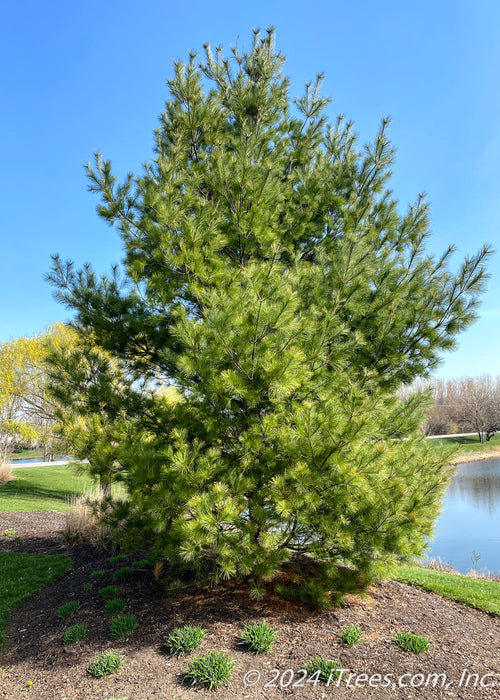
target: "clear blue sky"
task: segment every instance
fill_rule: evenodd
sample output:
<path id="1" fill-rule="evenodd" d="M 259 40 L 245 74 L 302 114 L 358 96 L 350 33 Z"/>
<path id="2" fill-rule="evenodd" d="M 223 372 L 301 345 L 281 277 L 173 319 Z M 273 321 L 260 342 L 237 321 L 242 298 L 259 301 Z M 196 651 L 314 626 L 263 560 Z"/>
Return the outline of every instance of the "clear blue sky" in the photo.
<path id="1" fill-rule="evenodd" d="M 399 152 L 392 186 L 403 208 L 421 191 L 427 191 L 432 207 L 433 251 L 440 252 L 449 242 L 458 245 L 457 266 L 462 255 L 475 252 L 484 241 L 500 249 L 500 3 L 496 0 L 420 0 L 410 3 L 392 0 L 382 3 L 370 0 L 296 2 L 288 0 L 191 2 L 112 0 L 72 3 L 60 0 L 3 0 L 0 34 L 0 57 L 2 68 L 2 107 L 0 111 L 1 169 L 0 342 L 41 331 L 50 323 L 67 318 L 67 311 L 53 300 L 51 288 L 42 280 L 54 251 L 81 264 L 90 260 L 101 273 L 122 257 L 118 235 L 95 216 L 96 197 L 88 193 L 82 166 L 97 148 L 113 161 L 117 173 L 136 172 L 152 153 L 152 133 L 167 95 L 165 80 L 171 73 L 173 59 L 186 59 L 188 49 L 202 50 L 202 43 L 249 46 L 252 28 L 276 25 L 278 48 L 288 56 L 286 67 L 295 94 L 301 93 L 303 84 L 322 70 L 326 77 L 323 91 L 334 99 L 329 114 L 343 113 L 354 120 L 362 142 L 372 139 L 382 115 L 392 115 L 391 137 Z M 461 337 L 458 351 L 446 356 L 438 374 L 448 377 L 487 372 L 500 375 L 500 254 L 490 263 L 491 280 L 481 308 L 481 319 Z"/>

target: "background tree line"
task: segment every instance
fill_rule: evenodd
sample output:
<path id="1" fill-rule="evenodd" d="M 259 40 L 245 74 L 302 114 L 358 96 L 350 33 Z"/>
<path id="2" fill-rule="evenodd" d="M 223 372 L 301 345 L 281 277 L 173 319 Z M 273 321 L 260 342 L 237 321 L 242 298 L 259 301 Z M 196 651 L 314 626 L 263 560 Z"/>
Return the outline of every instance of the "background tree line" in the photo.
<path id="1" fill-rule="evenodd" d="M 438 378 L 426 381 L 422 380 L 415 383 L 410 387 L 406 387 L 401 390 L 401 397 L 407 397 L 414 392 L 428 391 L 432 395 L 432 400 L 422 427 L 425 435 L 441 435 L 476 432 L 481 442 L 490 440 L 493 435 L 500 429 L 500 376 L 485 375 L 473 377 L 467 376 L 447 380 Z"/>

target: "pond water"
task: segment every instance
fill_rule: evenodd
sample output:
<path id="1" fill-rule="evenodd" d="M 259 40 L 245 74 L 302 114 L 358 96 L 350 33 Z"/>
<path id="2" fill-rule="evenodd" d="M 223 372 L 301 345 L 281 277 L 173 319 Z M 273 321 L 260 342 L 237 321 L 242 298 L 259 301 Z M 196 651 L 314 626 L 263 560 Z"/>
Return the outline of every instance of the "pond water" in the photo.
<path id="1" fill-rule="evenodd" d="M 472 462 L 457 466 L 457 472 L 445 495 L 442 512 L 436 523 L 435 537 L 430 544 L 429 557 L 438 557 L 454 566 L 458 571 L 465 573 L 473 567 L 473 551 L 480 557 L 477 562 L 477 570 L 487 570 L 496 574 L 500 573 L 500 459 L 495 459 Z"/>

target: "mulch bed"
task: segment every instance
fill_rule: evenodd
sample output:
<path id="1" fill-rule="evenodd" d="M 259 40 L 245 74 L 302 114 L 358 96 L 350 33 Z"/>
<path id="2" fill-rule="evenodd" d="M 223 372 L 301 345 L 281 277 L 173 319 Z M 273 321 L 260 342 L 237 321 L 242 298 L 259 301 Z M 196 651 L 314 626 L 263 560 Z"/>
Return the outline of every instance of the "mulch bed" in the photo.
<path id="1" fill-rule="evenodd" d="M 0 667 L 10 667 L 0 678 L 0 698 L 15 700 L 121 699 L 138 700 L 153 698 L 218 698 L 228 700 L 290 698 L 385 698 L 389 699 L 432 698 L 500 698 L 500 619 L 391 580 L 371 588 L 367 597 L 349 596 L 346 606 L 324 612 L 268 594 L 261 602 L 251 599 L 245 586 L 230 584 L 192 595 L 167 596 L 150 569 L 138 570 L 118 587 L 130 613 L 137 615 L 140 627 L 126 640 L 112 641 L 98 588 L 112 584 L 114 571 L 124 564 L 109 564 L 110 552 L 84 547 L 64 547 L 56 531 L 61 528 L 65 516 L 55 512 L 0 514 L 0 551 L 14 551 L 68 554 L 74 561 L 74 570 L 24 603 L 9 619 L 5 647 L 0 653 Z M 208 633 L 197 653 L 213 649 L 229 653 L 236 662 L 230 685 L 215 691 L 185 685 L 182 678 L 191 657 L 177 658 L 169 656 L 162 646 L 163 639 L 175 626 L 190 623 L 205 627 Z M 243 624 L 266 619 L 278 631 L 277 641 L 269 655 L 253 656 L 236 643 Z M 348 672 L 339 683 L 313 685 L 301 679 L 300 669 L 315 655 L 339 660 Z M 115 675 L 95 680 L 87 672 L 88 665 L 101 651 L 112 651 L 125 655 L 124 667 Z M 430 638 L 430 650 L 418 656 L 402 651 L 391 641 L 396 631 L 410 631 Z M 351 622 L 361 626 L 363 634 L 360 644 L 348 650 L 341 646 L 336 636 L 338 630 Z M 77 623 L 87 623 L 88 637 L 75 645 L 64 646 L 61 639 L 67 626 Z M 80 600 L 80 610 L 65 622 L 57 619 L 58 606 L 72 599 Z M 253 670 L 259 672 L 261 678 L 251 686 L 247 684 L 259 675 L 244 675 Z M 104 568 L 105 575 L 92 579 L 91 572 Z M 464 670 L 479 677 L 461 681 Z M 2 533 L 14 529 L 20 541 Z M 92 580 L 93 589 L 85 592 L 82 585 Z M 446 674 L 435 681 L 429 674 Z"/>

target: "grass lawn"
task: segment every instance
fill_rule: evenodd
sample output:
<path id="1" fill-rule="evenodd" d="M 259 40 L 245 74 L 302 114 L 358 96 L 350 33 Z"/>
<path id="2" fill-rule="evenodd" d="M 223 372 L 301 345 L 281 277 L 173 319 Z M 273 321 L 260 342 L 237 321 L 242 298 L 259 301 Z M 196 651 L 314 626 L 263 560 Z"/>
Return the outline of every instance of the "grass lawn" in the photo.
<path id="1" fill-rule="evenodd" d="M 72 562 L 69 557 L 61 555 L 47 555 L 16 553 L 0 553 L 0 649 L 4 642 L 6 624 L 10 611 L 19 606 L 25 599 L 39 590 L 46 585 L 54 581 L 72 568 Z"/>
<path id="2" fill-rule="evenodd" d="M 71 497 L 80 494 L 84 491 L 92 488 L 94 482 L 89 476 L 77 476 L 74 468 L 70 465 L 58 465 L 53 463 L 48 466 L 16 469 L 14 472 L 16 479 L 0 486 L 0 512 L 44 510 L 53 510 L 66 511 Z"/>
<path id="3" fill-rule="evenodd" d="M 500 616 L 500 582 L 484 580 L 442 572 L 415 565 L 401 565 L 395 580 L 414 586 L 437 593 L 448 599 L 465 604 Z"/>
<path id="4" fill-rule="evenodd" d="M 442 446 L 455 447 L 459 447 L 458 453 L 486 451 L 496 447 L 500 447 L 500 434 L 496 433 L 489 442 L 480 443 L 477 435 L 464 436 L 460 437 L 449 437 L 435 438 L 429 441 L 429 443 L 437 448 Z"/>

